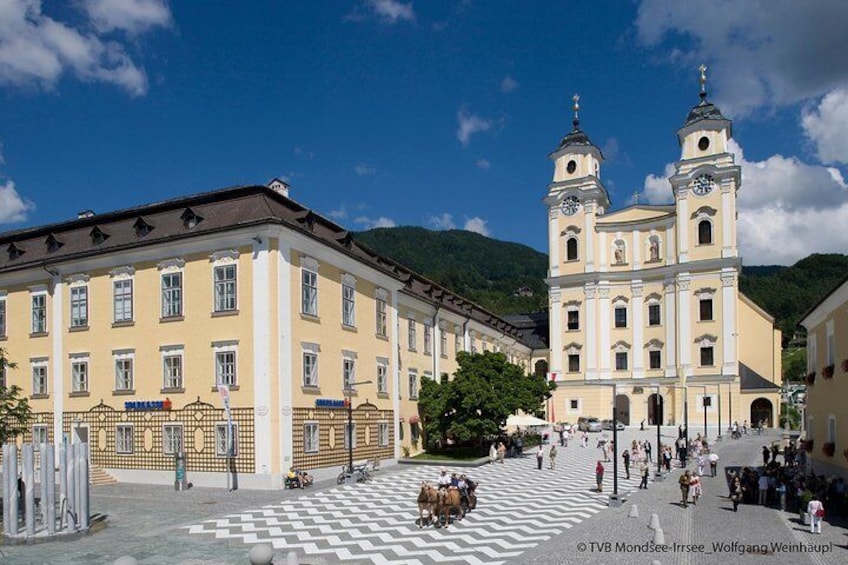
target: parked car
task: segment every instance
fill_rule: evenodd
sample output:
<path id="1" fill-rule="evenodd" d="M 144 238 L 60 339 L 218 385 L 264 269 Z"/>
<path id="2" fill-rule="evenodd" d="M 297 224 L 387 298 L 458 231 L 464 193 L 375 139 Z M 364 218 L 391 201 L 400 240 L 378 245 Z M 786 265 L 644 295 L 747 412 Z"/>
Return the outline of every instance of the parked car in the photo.
<path id="1" fill-rule="evenodd" d="M 580 417 L 578 420 L 578 430 L 582 431 L 595 432 L 602 432 L 602 427 L 601 422 L 598 418 L 592 417 Z"/>
<path id="2" fill-rule="evenodd" d="M 601 421 L 601 426 L 603 430 L 612 430 L 612 420 L 606 419 Z M 618 431 L 622 431 L 626 429 L 626 427 L 621 421 L 617 421 L 616 427 Z"/>

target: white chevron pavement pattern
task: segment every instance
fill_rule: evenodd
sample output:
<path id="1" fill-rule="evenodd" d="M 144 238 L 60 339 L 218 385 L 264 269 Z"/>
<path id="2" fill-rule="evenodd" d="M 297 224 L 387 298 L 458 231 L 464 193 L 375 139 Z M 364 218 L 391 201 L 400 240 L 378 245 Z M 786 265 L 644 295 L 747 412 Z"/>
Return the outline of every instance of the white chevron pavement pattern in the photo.
<path id="1" fill-rule="evenodd" d="M 594 470 L 600 451 L 593 448 L 579 448 L 576 441 L 567 448 L 560 448 L 556 471 L 549 470 L 547 456 L 543 471 L 536 470 L 535 456 L 507 460 L 504 465 L 497 464 L 466 470 L 479 484 L 477 509 L 447 529 L 419 528 L 416 498 L 421 480 L 435 481 L 438 467 L 416 466 L 377 476 L 370 484 L 337 487 L 298 498 L 185 527 L 189 534 L 212 535 L 217 539 L 242 542 L 246 544 L 267 543 L 282 551 L 297 551 L 305 562 L 319 557 L 325 564 L 334 562 L 417 565 L 441 563 L 463 563 L 476 565 L 505 563 L 594 515 L 607 506 L 608 492 L 612 490 L 612 462 L 606 463 L 605 493 L 596 493 Z M 624 495 L 638 485 L 635 472 L 630 480 L 619 479 L 619 492 Z"/>

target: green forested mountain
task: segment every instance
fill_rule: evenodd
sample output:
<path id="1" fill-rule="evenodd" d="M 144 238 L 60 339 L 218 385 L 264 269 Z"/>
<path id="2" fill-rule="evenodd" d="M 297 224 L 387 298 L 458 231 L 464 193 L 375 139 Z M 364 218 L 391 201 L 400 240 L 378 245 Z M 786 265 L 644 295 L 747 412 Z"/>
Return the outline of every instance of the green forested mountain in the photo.
<path id="1" fill-rule="evenodd" d="M 547 308 L 547 287 L 543 280 L 547 277 L 548 256 L 522 244 L 499 241 L 471 232 L 459 230 L 433 231 L 418 227 L 399 227 L 395 228 L 379 228 L 354 234 L 356 241 L 389 258 L 394 260 L 495 313 L 502 315 L 543 310 Z M 534 296 L 513 296 L 521 287 L 529 287 Z"/>
<path id="2" fill-rule="evenodd" d="M 543 280 L 547 276 L 548 256 L 524 245 L 500 241 L 462 230 L 433 231 L 418 227 L 377 228 L 355 234 L 357 241 L 379 253 L 396 261 L 500 315 L 543 310 L 547 308 L 547 288 Z M 774 316 L 787 341 L 791 338 L 802 315 L 848 273 L 848 256 L 840 254 L 813 254 L 791 266 L 744 266 L 740 280 L 740 290 Z M 528 287 L 535 294 L 530 297 L 513 295 L 521 287 Z"/>

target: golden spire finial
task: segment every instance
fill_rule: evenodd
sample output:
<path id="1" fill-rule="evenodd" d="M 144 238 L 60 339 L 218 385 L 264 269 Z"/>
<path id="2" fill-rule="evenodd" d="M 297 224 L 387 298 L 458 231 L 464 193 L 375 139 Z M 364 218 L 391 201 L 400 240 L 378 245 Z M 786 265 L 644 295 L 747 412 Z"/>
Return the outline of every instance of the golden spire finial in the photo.
<path id="1" fill-rule="evenodd" d="M 704 100 L 706 97 L 706 85 L 707 79 L 706 75 L 707 67 L 703 63 L 697 68 L 700 72 L 700 97 Z"/>

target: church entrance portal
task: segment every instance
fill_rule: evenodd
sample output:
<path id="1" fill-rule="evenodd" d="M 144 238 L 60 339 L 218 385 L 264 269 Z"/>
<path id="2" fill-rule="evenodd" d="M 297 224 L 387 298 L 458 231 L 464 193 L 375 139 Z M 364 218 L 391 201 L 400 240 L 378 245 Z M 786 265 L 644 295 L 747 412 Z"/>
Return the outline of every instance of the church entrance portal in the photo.
<path id="1" fill-rule="evenodd" d="M 759 422 L 763 421 L 763 427 L 773 427 L 773 409 L 772 402 L 769 400 L 761 397 L 752 402 L 750 410 L 750 425 L 755 428 Z"/>

